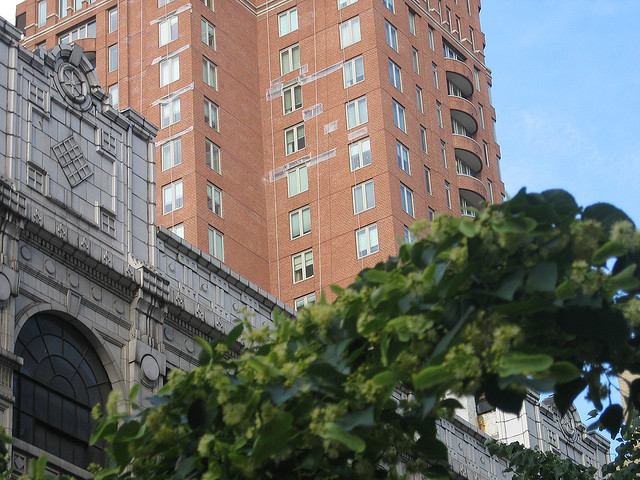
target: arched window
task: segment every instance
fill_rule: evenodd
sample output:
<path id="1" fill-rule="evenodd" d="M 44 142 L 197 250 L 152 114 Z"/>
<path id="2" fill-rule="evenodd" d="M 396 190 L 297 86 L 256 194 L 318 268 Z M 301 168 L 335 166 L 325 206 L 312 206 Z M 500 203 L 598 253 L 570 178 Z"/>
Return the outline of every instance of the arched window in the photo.
<path id="1" fill-rule="evenodd" d="M 94 422 L 90 415 L 91 409 L 98 403 L 105 405 L 111 386 L 106 372 L 97 354 L 82 334 L 65 320 L 50 314 L 37 314 L 26 322 L 18 336 L 15 353 L 24 359 L 24 363 L 14 378 L 14 390 L 16 398 L 14 413 L 14 435 L 24 441 L 83 468 L 92 463 L 103 463 L 104 451 L 98 446 L 90 447 L 88 443 Z"/>

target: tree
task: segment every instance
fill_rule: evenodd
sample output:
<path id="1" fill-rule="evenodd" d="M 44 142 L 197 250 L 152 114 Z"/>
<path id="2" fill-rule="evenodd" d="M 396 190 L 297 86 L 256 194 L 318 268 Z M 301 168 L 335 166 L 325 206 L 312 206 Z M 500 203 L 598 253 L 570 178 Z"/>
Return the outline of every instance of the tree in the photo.
<path id="1" fill-rule="evenodd" d="M 611 402 L 605 377 L 626 370 L 640 374 L 639 331 L 640 319 L 639 282 L 640 236 L 626 215 L 611 205 L 597 204 L 582 210 L 567 192 L 556 190 L 530 195 L 523 190 L 507 203 L 486 207 L 474 219 L 437 216 L 422 239 L 400 247 L 399 255 L 362 272 L 348 289 L 334 288 L 337 298 L 331 305 L 323 301 L 302 310 L 296 319 L 277 312 L 273 328 L 252 329 L 247 321 L 237 327 L 225 338 L 203 343 L 199 367 L 190 372 L 174 371 L 150 408 L 141 409 L 130 395 L 131 412 L 119 413 L 113 397 L 100 416 L 92 440 L 105 439 L 110 443 L 111 463 L 97 473 L 96 479 L 162 478 L 198 478 L 209 479 L 398 478 L 403 472 L 419 471 L 429 476 L 446 475 L 447 448 L 436 438 L 435 420 L 451 413 L 459 404 L 450 395 L 483 395 L 498 409 L 519 412 L 527 388 L 553 392 L 562 413 L 584 388 L 599 414 L 598 425 L 616 435 L 623 421 L 623 408 Z M 631 404 L 640 404 L 640 382 L 632 384 Z"/>

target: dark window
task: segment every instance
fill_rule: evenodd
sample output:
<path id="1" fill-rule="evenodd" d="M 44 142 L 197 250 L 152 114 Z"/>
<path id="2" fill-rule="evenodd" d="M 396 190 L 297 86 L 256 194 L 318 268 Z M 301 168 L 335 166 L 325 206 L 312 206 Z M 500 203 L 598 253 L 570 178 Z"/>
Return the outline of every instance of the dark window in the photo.
<path id="1" fill-rule="evenodd" d="M 16 400 L 14 415 L 14 434 L 22 440 L 83 468 L 92 463 L 104 463 L 105 456 L 102 445 L 89 446 L 88 442 L 94 423 L 90 415 L 91 408 L 98 403 L 105 404 L 111 387 L 107 374 L 97 354 L 82 334 L 65 320 L 49 314 L 39 314 L 27 320 L 18 337 L 15 353 L 25 360 L 14 380 L 14 389 Z"/>

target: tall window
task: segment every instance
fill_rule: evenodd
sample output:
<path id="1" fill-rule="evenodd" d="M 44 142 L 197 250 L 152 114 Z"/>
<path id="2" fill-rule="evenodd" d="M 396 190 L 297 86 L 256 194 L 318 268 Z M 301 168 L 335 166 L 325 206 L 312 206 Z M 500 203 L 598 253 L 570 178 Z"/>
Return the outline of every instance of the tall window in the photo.
<path id="1" fill-rule="evenodd" d="M 224 244 L 223 235 L 221 232 L 210 226 L 209 227 L 208 235 L 209 237 L 209 253 L 215 258 L 224 263 Z"/>
<path id="2" fill-rule="evenodd" d="M 443 167 L 447 168 L 447 161 L 446 150 L 446 146 L 445 142 L 441 140 L 441 156 Z"/>
<path id="3" fill-rule="evenodd" d="M 361 41 L 360 23 L 359 16 L 356 16 L 340 24 L 340 36 L 341 48 L 345 48 Z"/>
<path id="4" fill-rule="evenodd" d="M 14 375 L 15 401 L 13 420 L 13 434 L 18 438 L 76 465 L 85 468 L 92 463 L 102 464 L 106 459 L 101 445 L 90 446 L 88 441 L 95 423 L 91 418 L 91 409 L 98 403 L 104 405 L 112 388 L 106 371 L 99 357 L 82 333 L 65 320 L 50 314 L 40 313 L 28 319 L 20 331 L 16 341 L 15 354 L 25 361 Z"/>
<path id="5" fill-rule="evenodd" d="M 397 141 L 397 152 L 398 166 L 407 173 L 410 174 L 410 170 L 409 151 L 407 147 L 401 143 L 402 142 Z"/>
<path id="6" fill-rule="evenodd" d="M 451 190 L 450 183 L 447 181 L 445 181 L 445 190 L 447 206 L 450 209 L 452 209 L 451 196 Z"/>
<path id="7" fill-rule="evenodd" d="M 433 27 L 429 25 L 428 30 L 429 45 L 431 50 L 435 50 L 435 40 L 434 38 L 435 34 L 434 29 Z"/>
<path id="8" fill-rule="evenodd" d="M 428 219 L 431 223 L 434 220 L 435 216 L 435 211 L 431 208 L 429 206 L 428 211 Z"/>
<path id="9" fill-rule="evenodd" d="M 214 143 L 210 139 L 205 139 L 205 150 L 206 162 L 207 166 L 219 174 L 221 173 L 220 148 Z"/>
<path id="10" fill-rule="evenodd" d="M 374 207 L 375 203 L 374 187 L 373 180 L 370 180 L 357 185 L 352 188 L 354 208 L 354 214 L 357 214 Z"/>
<path id="11" fill-rule="evenodd" d="M 178 17 L 174 16 L 159 23 L 159 46 L 163 46 L 173 41 L 177 40 L 178 36 Z"/>
<path id="12" fill-rule="evenodd" d="M 314 267 L 313 252 L 311 249 L 292 256 L 293 279 L 293 283 L 297 283 L 312 277 L 314 276 Z"/>
<path id="13" fill-rule="evenodd" d="M 204 119 L 206 124 L 211 127 L 217 131 L 219 131 L 218 112 L 218 106 L 206 97 L 204 99 Z"/>
<path id="14" fill-rule="evenodd" d="M 412 48 L 412 60 L 414 72 L 418 74 L 420 73 L 419 63 L 419 59 L 418 50 L 414 48 Z"/>
<path id="15" fill-rule="evenodd" d="M 356 170 L 365 166 L 371 164 L 371 160 L 370 141 L 369 137 L 367 137 L 349 145 L 349 149 L 351 166 L 352 171 Z"/>
<path id="16" fill-rule="evenodd" d="M 401 69 L 396 63 L 389 59 L 389 71 L 391 84 L 400 91 L 402 91 Z"/>
<path id="17" fill-rule="evenodd" d="M 46 25 L 47 10 L 47 4 L 46 0 L 42 0 L 38 2 L 38 27 L 41 27 Z"/>
<path id="18" fill-rule="evenodd" d="M 214 0 L 202 0 L 203 4 L 208 8 L 213 11 L 214 11 Z"/>
<path id="19" fill-rule="evenodd" d="M 299 45 L 295 44 L 284 49 L 280 51 L 281 75 L 284 75 L 296 69 L 300 68 L 300 56 Z"/>
<path id="20" fill-rule="evenodd" d="M 420 113 L 424 113 L 422 90 L 419 86 L 416 85 L 416 93 L 417 109 Z"/>
<path id="21" fill-rule="evenodd" d="M 432 195 L 431 175 L 430 170 L 429 168 L 425 166 L 424 168 L 425 176 L 425 180 L 426 192 L 431 195 Z"/>
<path id="22" fill-rule="evenodd" d="M 479 114 L 481 127 L 484 129 L 485 127 L 484 113 L 482 104 L 478 104 L 479 110 L 478 109 Z"/>
<path id="23" fill-rule="evenodd" d="M 346 103 L 347 130 L 353 128 L 367 122 L 368 120 L 367 102 L 365 96 Z"/>
<path id="24" fill-rule="evenodd" d="M 307 234 L 311 232 L 311 227 L 310 208 L 307 204 L 307 206 L 301 208 L 294 211 L 290 212 L 290 229 L 291 239 L 295 239 L 299 237 Z"/>
<path id="25" fill-rule="evenodd" d="M 179 138 L 165 143 L 161 148 L 162 166 L 162 170 L 165 170 L 182 163 L 182 158 L 181 139 Z"/>
<path id="26" fill-rule="evenodd" d="M 406 133 L 406 127 L 405 112 L 404 107 L 400 104 L 394 99 L 393 102 L 393 106 L 394 124 L 401 130 Z"/>
<path id="27" fill-rule="evenodd" d="M 298 109 L 302 108 L 303 104 L 302 93 L 302 85 L 293 85 L 284 89 L 282 95 L 283 101 L 283 114 L 287 114 Z"/>
<path id="28" fill-rule="evenodd" d="M 486 166 L 489 167 L 489 161 L 488 146 L 487 142 L 483 141 L 483 151 L 485 163 Z"/>
<path id="29" fill-rule="evenodd" d="M 474 76 L 475 86 L 477 91 L 480 92 L 481 88 L 480 87 L 480 72 L 475 66 L 474 69 Z"/>
<path id="30" fill-rule="evenodd" d="M 383 4 L 392 12 L 395 12 L 395 9 L 394 0 L 383 0 Z"/>
<path id="31" fill-rule="evenodd" d="M 347 88 L 363 81 L 364 81 L 364 70 L 363 57 L 359 56 L 345 62 L 343 66 L 343 71 L 344 87 Z"/>
<path id="32" fill-rule="evenodd" d="M 436 109 L 438 124 L 441 128 L 443 128 L 443 124 L 442 107 L 440 102 L 438 101 L 436 101 Z"/>
<path id="33" fill-rule="evenodd" d="M 425 127 L 421 125 L 420 127 L 420 131 L 421 149 L 425 154 L 428 153 L 427 135 L 427 131 Z"/>
<path id="34" fill-rule="evenodd" d="M 298 151 L 304 149 L 306 145 L 305 140 L 305 129 L 304 122 L 296 125 L 285 130 L 286 155 L 288 155 Z"/>
<path id="35" fill-rule="evenodd" d="M 436 64 L 434 63 L 432 63 L 433 82 L 436 89 L 439 89 L 438 73 L 438 69 Z"/>
<path id="36" fill-rule="evenodd" d="M 110 46 L 108 50 L 108 67 L 109 73 L 118 69 L 118 44 L 113 44 L 115 45 Z"/>
<path id="37" fill-rule="evenodd" d="M 222 190 L 213 184 L 209 182 L 207 184 L 207 203 L 208 209 L 217 215 L 222 217 Z"/>
<path id="38" fill-rule="evenodd" d="M 388 45 L 396 51 L 398 51 L 398 44 L 397 29 L 391 24 L 387 21 L 385 21 L 385 25 L 386 39 Z"/>
<path id="39" fill-rule="evenodd" d="M 493 185 L 491 180 L 489 179 L 487 179 L 488 194 L 489 198 L 489 203 L 493 204 L 494 203 L 493 192 Z"/>
<path id="40" fill-rule="evenodd" d="M 160 62 L 159 66 L 160 70 L 160 87 L 163 87 L 173 82 L 178 80 L 180 77 L 180 73 L 179 56 L 175 55 Z"/>
<path id="41" fill-rule="evenodd" d="M 294 7 L 278 15 L 279 36 L 283 36 L 294 31 L 298 29 L 298 16 L 297 7 Z"/>
<path id="42" fill-rule="evenodd" d="M 204 83 L 212 87 L 217 90 L 217 67 L 212 61 L 205 57 L 203 57 L 203 79 Z"/>
<path id="43" fill-rule="evenodd" d="M 110 33 L 115 32 L 118 28 L 118 12 L 117 8 L 114 8 L 108 11 L 108 32 Z"/>
<path id="44" fill-rule="evenodd" d="M 110 86 L 109 88 L 110 102 L 111 106 L 115 109 L 119 109 L 119 88 L 118 83 L 115 84 Z"/>
<path id="45" fill-rule="evenodd" d="M 161 103 L 161 128 L 166 127 L 180 121 L 181 117 L 180 97 L 176 97 L 171 100 L 165 103 Z"/>
<path id="46" fill-rule="evenodd" d="M 291 197 L 300 193 L 308 190 L 308 173 L 306 164 L 296 168 L 288 171 L 287 176 L 288 192 L 288 196 Z"/>
<path id="47" fill-rule="evenodd" d="M 184 223 L 179 223 L 169 228 L 170 231 L 175 234 L 179 237 L 184 239 Z"/>
<path id="48" fill-rule="evenodd" d="M 59 0 L 59 17 L 62 18 L 66 16 L 67 14 L 67 0 Z"/>
<path id="49" fill-rule="evenodd" d="M 360 258 L 370 255 L 379 251 L 378 234 L 377 224 L 373 224 L 356 230 L 356 236 L 357 256 Z"/>
<path id="50" fill-rule="evenodd" d="M 408 188 L 408 187 L 401 183 L 400 186 L 401 193 L 402 209 L 411 216 L 414 217 L 413 200 L 413 194 L 412 190 Z"/>
<path id="51" fill-rule="evenodd" d="M 409 21 L 410 33 L 414 35 L 416 35 L 416 19 L 417 15 L 415 11 L 409 9 Z"/>
<path id="52" fill-rule="evenodd" d="M 162 188 L 163 204 L 163 214 L 167 214 L 183 207 L 183 186 L 182 179 L 181 179 L 167 185 Z"/>
<path id="53" fill-rule="evenodd" d="M 215 26 L 203 17 L 201 19 L 201 37 L 203 42 L 210 47 L 215 50 L 216 46 L 215 41 Z"/>

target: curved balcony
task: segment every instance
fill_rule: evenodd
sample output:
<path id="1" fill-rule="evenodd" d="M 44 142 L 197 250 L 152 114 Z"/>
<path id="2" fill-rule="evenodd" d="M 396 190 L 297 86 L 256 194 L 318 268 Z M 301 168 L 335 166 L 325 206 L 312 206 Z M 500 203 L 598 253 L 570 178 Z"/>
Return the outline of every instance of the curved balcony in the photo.
<path id="1" fill-rule="evenodd" d="M 487 187 L 478 179 L 470 176 L 462 175 L 457 176 L 460 198 L 465 200 L 475 208 L 481 209 L 487 197 Z"/>
<path id="2" fill-rule="evenodd" d="M 473 73 L 468 65 L 461 61 L 451 58 L 445 58 L 444 63 L 447 81 L 451 82 L 461 90 L 464 96 L 469 97 L 471 96 L 474 90 L 474 86 L 472 81 Z"/>
<path id="3" fill-rule="evenodd" d="M 463 126 L 469 135 L 474 135 L 478 129 L 478 124 L 476 119 L 477 113 L 475 105 L 469 101 L 461 97 L 449 96 L 449 101 L 451 113 L 451 118 Z"/>
<path id="4" fill-rule="evenodd" d="M 473 138 L 463 135 L 453 133 L 453 143 L 454 149 L 458 150 L 466 150 L 470 154 L 475 155 L 479 159 L 483 159 L 483 152 L 482 148 Z"/>
<path id="5" fill-rule="evenodd" d="M 456 167 L 456 171 L 458 175 L 466 175 L 471 176 L 477 178 L 479 173 L 482 169 L 482 163 L 480 159 L 474 155 L 467 151 L 463 150 L 456 149 L 455 152 Z"/>

